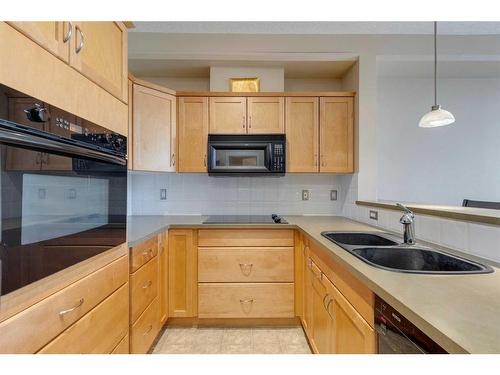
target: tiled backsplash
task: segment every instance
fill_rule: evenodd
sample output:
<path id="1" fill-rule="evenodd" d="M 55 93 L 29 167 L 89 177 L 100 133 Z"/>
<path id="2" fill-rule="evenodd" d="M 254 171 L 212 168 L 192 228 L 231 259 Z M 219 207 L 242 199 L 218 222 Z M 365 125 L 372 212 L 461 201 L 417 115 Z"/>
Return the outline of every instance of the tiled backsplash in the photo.
<path id="1" fill-rule="evenodd" d="M 129 172 L 129 214 L 140 215 L 177 214 L 266 214 L 277 213 L 283 215 L 300 215 L 304 214 L 321 215 L 341 215 L 343 197 L 341 189 L 341 176 L 312 174 L 288 175 L 280 177 L 210 177 L 205 174 L 188 174 L 137 172 Z M 302 201 L 302 190 L 310 190 L 310 200 Z M 330 190 L 337 190 L 337 201 L 330 200 Z M 160 200 L 160 189 L 166 189 L 167 200 Z"/>

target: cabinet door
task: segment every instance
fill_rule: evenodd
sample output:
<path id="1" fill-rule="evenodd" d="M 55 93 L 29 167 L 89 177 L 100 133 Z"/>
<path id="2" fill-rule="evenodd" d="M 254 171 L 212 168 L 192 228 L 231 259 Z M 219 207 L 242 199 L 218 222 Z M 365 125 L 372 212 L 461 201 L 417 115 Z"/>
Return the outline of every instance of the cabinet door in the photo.
<path id="1" fill-rule="evenodd" d="M 281 134 L 284 133 L 284 97 L 247 97 L 248 115 L 248 134 L 268 134 L 277 133 Z"/>
<path id="2" fill-rule="evenodd" d="M 353 161 L 354 149 L 353 97 L 324 97 L 320 99 L 320 172 L 331 173 L 333 172 L 344 173 L 354 172 L 354 165 Z"/>
<path id="3" fill-rule="evenodd" d="M 168 256 L 169 278 L 168 292 L 169 300 L 169 317 L 193 317 L 197 316 L 197 248 L 195 231 L 191 230 L 170 230 L 168 242 L 169 244 Z"/>
<path id="4" fill-rule="evenodd" d="M 175 120 L 176 116 L 175 103 L 175 97 L 171 95 L 153 89 L 138 85 L 134 85 L 133 94 L 133 130 L 132 134 L 133 150 L 133 166 L 134 170 L 156 171 L 175 171 L 175 147 L 171 147 L 175 144 Z"/>
<path id="5" fill-rule="evenodd" d="M 210 107 L 209 132 L 212 134 L 245 134 L 247 131 L 246 99 L 247 97 L 210 97 Z"/>
<path id="6" fill-rule="evenodd" d="M 179 132 L 178 147 L 178 168 L 179 172 L 207 172 L 207 151 L 208 129 L 208 97 L 182 97 L 178 99 Z"/>
<path id="7" fill-rule="evenodd" d="M 286 100 L 286 115 L 285 126 L 287 146 L 287 172 L 319 172 L 318 162 L 319 154 L 319 111 L 318 98 L 312 97 L 288 97 Z"/>
<path id="8" fill-rule="evenodd" d="M 312 311 L 313 301 L 312 278 L 312 273 L 311 269 L 312 263 L 311 259 L 309 257 L 309 250 L 306 246 L 305 256 L 304 269 L 304 327 L 310 339 L 313 333 L 313 316 Z"/>
<path id="9" fill-rule="evenodd" d="M 325 300 L 327 296 L 325 286 L 323 282 L 324 276 L 318 267 L 313 262 L 311 269 L 311 278 L 313 295 L 312 300 L 313 326 L 313 339 L 314 345 L 318 353 L 322 354 L 326 354 L 330 352 L 330 334 L 331 320 L 325 306 Z"/>
<path id="10" fill-rule="evenodd" d="M 376 337 L 374 329 L 370 326 L 339 291 L 332 284 L 328 288 L 329 294 L 333 297 L 332 301 L 328 305 L 330 314 L 333 318 L 332 322 L 332 326 L 330 330 L 330 348 L 332 353 L 341 354 L 371 354 L 376 352 Z"/>
<path id="11" fill-rule="evenodd" d="M 128 75 L 127 36 L 127 29 L 121 22 L 98 22 L 92 21 L 90 22 L 76 22 L 74 26 L 73 35 L 71 39 L 70 58 L 70 64 L 88 78 L 122 101 L 127 102 L 128 91 L 127 84 Z"/>
<path id="12" fill-rule="evenodd" d="M 168 250 L 168 230 L 158 235 L 159 261 L 159 269 L 158 274 L 159 286 L 158 290 L 159 300 L 159 311 L 160 327 L 164 325 L 168 318 Z"/>
<path id="13" fill-rule="evenodd" d="M 74 31 L 72 23 L 66 22 L 53 21 L 39 22 L 14 21 L 16 22 L 9 22 L 9 24 L 31 39 L 42 47 L 63 60 L 67 62 L 69 61 L 69 43 L 71 36 Z"/>

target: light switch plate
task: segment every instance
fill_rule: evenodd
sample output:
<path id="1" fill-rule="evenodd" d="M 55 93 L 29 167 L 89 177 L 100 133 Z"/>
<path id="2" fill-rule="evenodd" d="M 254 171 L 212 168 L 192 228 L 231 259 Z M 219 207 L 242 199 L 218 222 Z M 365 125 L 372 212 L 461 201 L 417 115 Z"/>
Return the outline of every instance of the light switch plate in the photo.
<path id="1" fill-rule="evenodd" d="M 372 210 L 370 210 L 369 213 L 369 217 L 370 219 L 378 221 L 378 211 Z"/>
<path id="2" fill-rule="evenodd" d="M 310 190 L 302 190 L 302 200 L 307 201 L 305 200 L 310 200 Z"/>
<path id="3" fill-rule="evenodd" d="M 330 200 L 332 201 L 336 201 L 337 199 L 337 190 L 330 190 Z"/>
<path id="4" fill-rule="evenodd" d="M 167 200 L 167 189 L 160 189 L 160 200 Z"/>

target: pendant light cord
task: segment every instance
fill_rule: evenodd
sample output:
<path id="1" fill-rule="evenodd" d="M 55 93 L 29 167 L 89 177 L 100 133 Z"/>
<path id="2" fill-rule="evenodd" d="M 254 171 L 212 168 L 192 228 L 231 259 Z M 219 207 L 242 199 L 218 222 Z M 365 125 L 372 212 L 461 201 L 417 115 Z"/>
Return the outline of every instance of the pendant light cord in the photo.
<path id="1" fill-rule="evenodd" d="M 434 105 L 437 106 L 437 21 L 434 21 L 434 96 L 435 100 L 434 101 Z"/>

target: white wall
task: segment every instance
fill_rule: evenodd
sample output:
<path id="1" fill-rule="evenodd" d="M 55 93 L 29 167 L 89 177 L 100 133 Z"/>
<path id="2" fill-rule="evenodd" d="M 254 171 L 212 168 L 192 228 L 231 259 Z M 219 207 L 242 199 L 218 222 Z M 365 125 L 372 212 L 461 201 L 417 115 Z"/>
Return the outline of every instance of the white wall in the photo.
<path id="1" fill-rule="evenodd" d="M 284 91 L 289 92 L 312 91 L 340 91 L 342 88 L 342 79 L 316 78 L 312 79 L 306 78 L 285 78 L 284 83 Z"/>
<path id="2" fill-rule="evenodd" d="M 500 78 L 467 79 L 439 79 L 439 101 L 442 106 L 453 113 L 457 122 L 447 127 L 426 129 L 418 127 L 418 121 L 423 114 L 430 109 L 433 99 L 433 82 L 431 78 L 403 78 L 380 77 L 378 84 L 377 128 L 378 158 L 378 198 L 382 200 L 397 200 L 413 202 L 460 205 L 465 198 L 500 202 Z"/>
<path id="3" fill-rule="evenodd" d="M 185 214 L 237 214 L 241 215 L 250 214 L 297 214 L 336 215 L 341 213 L 342 191 L 340 180 L 340 176 L 330 175 L 287 175 L 283 177 L 210 177 L 206 174 L 186 174 L 138 172 L 129 172 L 129 196 L 131 200 L 128 214 L 139 215 Z M 311 199 L 303 202 L 300 195 L 303 188 L 311 191 Z M 338 191 L 338 201 L 330 201 L 330 192 L 333 188 Z M 160 189 L 167 189 L 167 200 L 160 200 Z"/>
<path id="4" fill-rule="evenodd" d="M 137 77 L 149 82 L 157 84 L 177 91 L 210 91 L 210 80 L 208 77 L 204 78 L 204 77 L 199 78 L 193 77 Z"/>
<path id="5" fill-rule="evenodd" d="M 236 67 L 212 66 L 210 69 L 210 91 L 230 91 L 230 78 L 260 78 L 260 92 L 280 92 L 284 91 L 284 68 L 276 67 L 263 68 L 257 67 Z"/>

